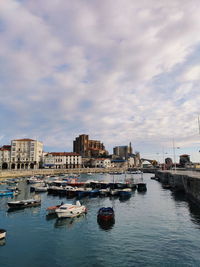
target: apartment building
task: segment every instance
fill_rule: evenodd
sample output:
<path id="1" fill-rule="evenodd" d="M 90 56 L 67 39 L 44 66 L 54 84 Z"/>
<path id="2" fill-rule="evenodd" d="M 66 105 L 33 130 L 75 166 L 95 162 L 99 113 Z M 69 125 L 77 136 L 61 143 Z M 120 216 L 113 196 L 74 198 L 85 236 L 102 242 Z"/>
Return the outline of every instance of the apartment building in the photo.
<path id="1" fill-rule="evenodd" d="M 10 165 L 10 169 L 35 169 L 39 168 L 42 160 L 43 147 L 43 143 L 39 141 L 31 139 L 26 138 L 24 139 L 16 139 L 11 141 L 11 148 Z"/>
<path id="2" fill-rule="evenodd" d="M 82 166 L 82 158 L 79 154 L 71 152 L 49 152 L 51 153 L 46 153 L 43 158 L 43 167 L 46 168 L 65 169 L 77 168 L 81 168 Z"/>

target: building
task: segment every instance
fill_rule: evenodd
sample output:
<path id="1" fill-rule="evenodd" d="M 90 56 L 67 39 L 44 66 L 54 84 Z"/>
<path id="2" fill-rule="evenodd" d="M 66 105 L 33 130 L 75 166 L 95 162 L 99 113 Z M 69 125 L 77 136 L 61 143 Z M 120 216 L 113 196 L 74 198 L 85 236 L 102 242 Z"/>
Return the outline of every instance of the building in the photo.
<path id="1" fill-rule="evenodd" d="M 180 158 L 179 163 L 181 167 L 186 167 L 186 164 L 188 166 L 189 165 L 190 167 L 191 164 L 190 159 L 190 155 L 186 154 L 182 154 L 184 155 L 180 155 Z"/>
<path id="2" fill-rule="evenodd" d="M 46 153 L 43 157 L 43 167 L 46 168 L 62 169 L 81 168 L 82 166 L 82 158 L 79 154 L 70 152 L 49 152 L 51 153 Z"/>
<path id="3" fill-rule="evenodd" d="M 36 169 L 40 167 L 42 160 L 43 147 L 43 143 L 39 141 L 31 139 L 26 138 L 24 139 L 16 139 L 11 141 L 11 149 L 10 160 L 10 164 L 9 168 L 12 169 Z"/>
<path id="4" fill-rule="evenodd" d="M 132 147 L 130 142 L 129 146 L 117 146 L 113 148 L 113 154 L 118 157 L 122 159 L 128 159 L 128 157 L 132 155 L 132 150 L 133 152 Z"/>
<path id="5" fill-rule="evenodd" d="M 128 164 L 127 160 L 123 159 L 112 159 L 111 162 L 113 168 L 126 168 L 124 169 L 128 168 Z"/>
<path id="6" fill-rule="evenodd" d="M 82 134 L 73 141 L 73 152 L 77 153 L 84 157 L 98 157 L 104 155 L 108 155 L 108 153 L 105 149 L 104 144 L 97 140 L 89 140 L 89 135 Z"/>
<path id="7" fill-rule="evenodd" d="M 5 145 L 1 147 L 0 150 L 0 169 L 9 169 L 10 167 L 10 160 L 11 150 L 11 146 L 9 145 Z"/>
<path id="8" fill-rule="evenodd" d="M 98 168 L 108 168 L 112 167 L 111 162 L 111 160 L 107 158 L 93 158 L 95 159 L 91 159 L 91 167 Z"/>

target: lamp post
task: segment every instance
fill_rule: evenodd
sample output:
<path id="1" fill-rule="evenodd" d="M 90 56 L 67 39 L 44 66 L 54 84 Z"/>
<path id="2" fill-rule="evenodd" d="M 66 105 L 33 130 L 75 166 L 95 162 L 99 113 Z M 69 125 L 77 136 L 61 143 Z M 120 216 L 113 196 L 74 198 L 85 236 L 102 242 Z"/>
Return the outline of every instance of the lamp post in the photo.
<path id="1" fill-rule="evenodd" d="M 157 157 L 157 164 L 159 167 L 159 153 L 158 152 L 156 153 Z"/>
<path id="2" fill-rule="evenodd" d="M 165 152 L 164 153 L 164 148 L 162 149 L 163 155 L 163 168 L 165 171 L 165 160 L 164 155 L 169 153 Z"/>
<path id="3" fill-rule="evenodd" d="M 175 147 L 174 142 L 174 138 L 173 141 L 173 148 L 174 162 L 174 169 L 176 173 L 176 154 L 175 149 L 180 149 L 180 147 Z"/>

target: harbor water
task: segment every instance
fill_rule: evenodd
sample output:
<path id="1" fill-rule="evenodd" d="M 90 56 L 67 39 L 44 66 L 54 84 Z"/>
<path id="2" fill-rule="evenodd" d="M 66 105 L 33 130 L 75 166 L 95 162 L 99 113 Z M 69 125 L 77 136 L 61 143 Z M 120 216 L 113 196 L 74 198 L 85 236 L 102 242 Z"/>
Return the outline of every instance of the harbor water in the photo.
<path id="1" fill-rule="evenodd" d="M 200 246 L 200 208 L 195 204 L 190 202 L 183 193 L 175 193 L 167 189 L 163 189 L 160 183 L 150 178 L 153 174 L 143 174 L 144 181 L 147 185 L 147 191 L 143 192 L 133 191 L 132 195 L 129 199 L 109 198 L 111 197 L 82 198 L 81 203 L 87 207 L 88 213 L 77 218 L 69 219 L 59 219 L 46 216 L 46 208 L 50 206 L 62 203 L 73 203 L 74 199 L 50 195 L 46 193 L 41 193 L 41 206 L 8 212 L 7 201 L 12 199 L 9 197 L 0 197 L 0 228 L 7 229 L 7 234 L 5 242 L 0 239 L 0 266 L 5 267 L 38 267 L 93 266 L 97 267 L 110 266 L 200 266 L 200 256 L 199 252 Z M 97 212 L 100 207 L 113 207 L 115 214 L 115 222 L 111 224 L 101 225 L 97 222 Z M 30 186 L 23 180 L 19 185 L 22 193 L 16 198 L 21 199 L 30 198 Z M 88 176 L 83 174 L 81 180 L 93 179 L 100 180 L 113 180 L 113 175 L 105 174 L 96 174 Z M 114 180 L 124 180 L 124 175 L 115 175 Z M 136 180 L 140 180 L 140 174 L 133 175 Z"/>

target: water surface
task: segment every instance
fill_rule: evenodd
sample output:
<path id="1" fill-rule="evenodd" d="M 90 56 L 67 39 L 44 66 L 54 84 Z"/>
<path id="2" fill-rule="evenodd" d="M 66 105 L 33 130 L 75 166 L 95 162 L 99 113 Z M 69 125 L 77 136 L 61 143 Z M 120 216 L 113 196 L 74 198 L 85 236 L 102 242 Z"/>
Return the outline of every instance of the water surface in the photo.
<path id="1" fill-rule="evenodd" d="M 5 197 L 0 198 L 0 228 L 5 228 L 7 231 L 7 237 L 5 245 L 0 247 L 0 266 L 5 267 L 17 266 L 22 267 L 36 267 L 91 266 L 99 267 L 104 266 L 200 266 L 200 256 L 199 252 L 200 246 L 200 210 L 196 205 L 189 202 L 185 196 L 181 194 L 175 194 L 169 190 L 163 189 L 160 183 L 150 178 L 153 174 L 144 174 L 144 180 L 147 184 L 147 193 L 142 193 L 134 192 L 131 198 L 127 200 L 121 200 L 118 198 L 85 198 L 80 201 L 88 207 L 88 215 L 73 219 L 59 219 L 46 217 L 46 208 L 51 205 L 58 204 L 62 201 L 72 203 L 73 199 L 69 200 L 45 193 L 41 193 L 42 203 L 41 207 L 29 208 L 12 212 L 7 212 L 7 202 L 11 198 Z M 105 206 L 112 206 L 115 211 L 115 223 L 112 225 L 99 225 L 97 222 L 97 212 L 99 208 Z M 108 174 L 101 175 L 96 173 L 95 177 L 92 176 L 82 175 L 82 180 L 92 179 L 113 180 L 112 176 Z M 22 199 L 30 197 L 29 187 L 23 181 L 19 185 L 23 192 L 17 197 Z M 125 177 L 117 175 L 113 178 L 119 180 Z M 134 175 L 139 179 L 140 175 Z"/>

